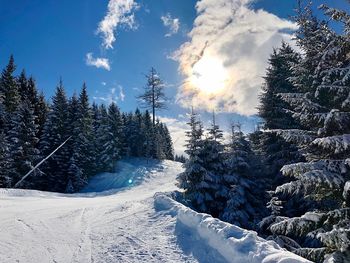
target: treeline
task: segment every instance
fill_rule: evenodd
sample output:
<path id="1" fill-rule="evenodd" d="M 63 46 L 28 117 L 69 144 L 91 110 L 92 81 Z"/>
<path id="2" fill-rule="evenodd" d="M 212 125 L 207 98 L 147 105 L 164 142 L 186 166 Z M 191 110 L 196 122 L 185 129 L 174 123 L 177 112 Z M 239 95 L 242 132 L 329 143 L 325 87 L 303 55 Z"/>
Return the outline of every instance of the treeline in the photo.
<path id="1" fill-rule="evenodd" d="M 60 81 L 50 104 L 46 102 L 43 94 L 38 92 L 35 82 L 32 77 L 27 78 L 24 71 L 18 76 L 14 75 L 16 69 L 13 57 L 11 56 L 8 64 L 2 72 L 0 82 L 0 187 L 14 187 L 17 182 L 40 161 L 68 139 L 67 143 L 43 164 L 29 177 L 21 183 L 20 188 L 25 188 L 72 193 L 78 191 L 85 186 L 89 177 L 101 172 L 112 172 L 120 158 L 129 156 L 162 159 L 174 159 L 172 140 L 166 125 L 157 120 L 153 126 L 151 115 L 148 111 L 142 112 L 138 109 L 133 113 L 122 113 L 116 104 L 112 102 L 109 106 L 95 104 L 90 105 L 85 83 L 79 94 L 74 94 L 71 98 L 67 97 L 62 81 Z"/>
<path id="2" fill-rule="evenodd" d="M 207 137 L 203 137 L 203 126 L 194 113 L 189 123 L 192 130 L 188 134 L 187 152 L 190 159 L 185 163 L 186 171 L 179 176 L 179 185 L 185 189 L 184 198 L 197 210 L 210 213 L 226 221 L 255 230 L 266 238 L 274 240 L 283 247 L 293 252 L 316 262 L 350 262 L 350 86 L 350 15 L 344 11 L 321 6 L 328 20 L 319 20 L 313 15 L 310 5 L 304 6 L 299 5 L 295 20 L 299 27 L 296 33 L 296 42 L 301 51 L 297 52 L 285 43 L 271 54 L 260 101 L 259 112 L 264 121 L 263 129 L 245 136 L 238 130 L 233 130 L 231 143 L 223 143 L 221 132 L 215 124 L 209 129 Z M 343 29 L 342 33 L 333 29 L 330 23 L 336 23 Z"/>

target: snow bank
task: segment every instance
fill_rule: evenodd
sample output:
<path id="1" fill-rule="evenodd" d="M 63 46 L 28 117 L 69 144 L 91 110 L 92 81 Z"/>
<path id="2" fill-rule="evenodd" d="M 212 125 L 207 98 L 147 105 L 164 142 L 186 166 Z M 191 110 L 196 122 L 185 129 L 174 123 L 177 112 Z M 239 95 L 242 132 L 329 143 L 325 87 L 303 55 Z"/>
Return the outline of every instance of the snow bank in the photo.
<path id="1" fill-rule="evenodd" d="M 68 195 L 57 193 L 51 192 L 47 192 L 35 190 L 19 189 L 4 188 L 0 188 L 0 198 L 13 197 L 38 197 L 43 198 L 47 197 L 51 198 L 56 197 L 63 197 Z"/>
<path id="2" fill-rule="evenodd" d="M 207 242 L 209 246 L 217 250 L 228 262 L 233 263 L 249 262 L 252 263 L 286 263 L 311 262 L 281 248 L 273 241 L 266 241 L 265 239 L 258 237 L 256 232 L 245 230 L 234 225 L 226 223 L 214 218 L 207 214 L 198 213 L 179 203 L 162 193 L 157 193 L 155 196 L 155 205 L 157 209 L 164 210 L 169 210 L 172 215 L 177 216 L 178 221 L 197 232 L 199 236 Z"/>

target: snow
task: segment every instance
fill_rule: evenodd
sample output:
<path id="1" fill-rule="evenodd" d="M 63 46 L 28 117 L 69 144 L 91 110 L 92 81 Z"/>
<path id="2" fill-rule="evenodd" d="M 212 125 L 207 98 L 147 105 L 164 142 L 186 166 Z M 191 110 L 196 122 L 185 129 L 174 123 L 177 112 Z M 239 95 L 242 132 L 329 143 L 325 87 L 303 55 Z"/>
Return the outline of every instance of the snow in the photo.
<path id="1" fill-rule="evenodd" d="M 198 213 L 172 199 L 164 194 L 157 194 L 155 197 L 155 201 L 157 209 L 169 210 L 171 214 L 177 217 L 178 222 L 194 231 L 203 241 L 208 243 L 210 247 L 217 250 L 226 261 L 232 263 L 248 262 L 255 263 L 267 263 L 278 262 L 282 263 L 305 262 L 309 262 L 309 261 L 282 249 L 273 241 L 267 241 L 257 236 L 257 232 L 245 230 L 241 228 L 216 219 L 207 214 L 202 213 Z"/>
<path id="2" fill-rule="evenodd" d="M 257 237 L 256 233 L 222 222 L 205 214 L 199 214 L 174 201 L 163 194 L 155 194 L 159 192 L 170 192 L 178 189 L 175 185 L 176 176 L 183 171 L 180 163 L 168 161 L 157 162 L 140 159 L 128 159 L 118 163 L 117 173 L 107 173 L 96 176 L 82 192 L 77 194 L 63 194 L 14 189 L 0 189 L 0 263 L 13 262 L 57 262 L 170 262 L 215 262 L 219 263 L 230 262 L 309 262 L 280 248 L 273 242 Z"/>

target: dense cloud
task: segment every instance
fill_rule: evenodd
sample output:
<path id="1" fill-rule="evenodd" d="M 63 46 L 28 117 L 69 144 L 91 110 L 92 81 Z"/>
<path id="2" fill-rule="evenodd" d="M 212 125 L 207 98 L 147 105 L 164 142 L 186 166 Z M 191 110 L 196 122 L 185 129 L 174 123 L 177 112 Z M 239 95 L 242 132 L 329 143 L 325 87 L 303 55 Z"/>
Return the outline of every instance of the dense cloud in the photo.
<path id="1" fill-rule="evenodd" d="M 269 55 L 274 47 L 278 47 L 282 40 L 290 41 L 292 33 L 296 26 L 293 22 L 280 18 L 263 10 L 253 10 L 250 6 L 253 0 L 201 0 L 196 4 L 197 14 L 193 28 L 189 35 L 189 41 L 185 43 L 173 54 L 173 58 L 179 62 L 179 68 L 186 78 L 186 80 L 180 89 L 177 98 L 182 105 L 187 107 L 192 106 L 202 109 L 210 110 L 214 109 L 226 112 L 235 112 L 240 114 L 249 115 L 256 113 L 256 108 L 258 101 L 258 97 Z M 212 85 L 203 89 L 197 82 L 203 85 Z M 211 73 L 211 77 L 206 77 L 207 72 Z M 218 87 L 213 87 L 214 82 L 218 83 Z M 196 82 L 192 80 L 197 78 Z"/>

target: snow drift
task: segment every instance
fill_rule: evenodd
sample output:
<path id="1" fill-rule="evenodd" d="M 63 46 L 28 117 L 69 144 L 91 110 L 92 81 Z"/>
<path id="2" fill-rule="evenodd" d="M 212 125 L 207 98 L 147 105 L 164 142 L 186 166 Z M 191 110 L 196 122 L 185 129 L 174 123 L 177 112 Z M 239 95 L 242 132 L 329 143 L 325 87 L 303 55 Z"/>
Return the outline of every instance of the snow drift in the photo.
<path id="1" fill-rule="evenodd" d="M 249 262 L 252 263 L 286 263 L 311 262 L 281 248 L 273 241 L 266 241 L 265 239 L 258 237 L 256 232 L 245 230 L 241 228 L 224 222 L 214 218 L 208 214 L 198 213 L 183 205 L 175 201 L 166 195 L 158 192 L 155 196 L 155 205 L 158 210 L 169 210 L 172 215 L 177 217 L 177 221 L 194 230 L 199 236 L 201 238 L 207 242 L 209 246 L 217 250 L 228 262 L 233 263 Z"/>

